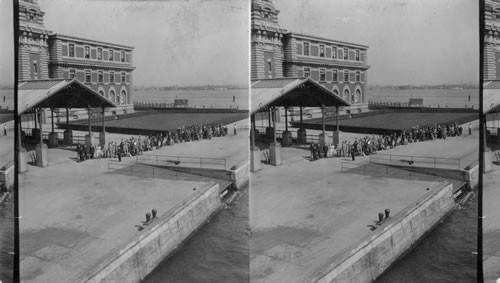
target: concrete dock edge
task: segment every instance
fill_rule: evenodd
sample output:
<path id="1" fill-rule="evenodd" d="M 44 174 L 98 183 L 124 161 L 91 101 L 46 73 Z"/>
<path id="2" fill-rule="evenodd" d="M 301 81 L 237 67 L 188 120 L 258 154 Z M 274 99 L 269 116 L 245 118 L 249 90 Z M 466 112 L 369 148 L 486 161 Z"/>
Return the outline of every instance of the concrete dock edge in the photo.
<path id="1" fill-rule="evenodd" d="M 206 188 L 186 202 L 160 216 L 152 226 L 147 227 L 133 240 L 123 248 L 112 251 L 104 257 L 101 261 L 86 272 L 78 277 L 77 282 L 139 282 L 145 278 L 158 264 L 173 252 L 187 239 L 195 232 L 213 215 L 221 208 L 221 203 L 218 184 L 211 183 Z"/>
<path id="2" fill-rule="evenodd" d="M 372 234 L 364 238 L 350 248 L 344 251 L 340 257 L 336 257 L 331 263 L 327 263 L 316 271 L 310 282 L 371 282 L 384 272 L 388 267 L 409 250 L 444 217 L 454 209 L 455 203 L 453 196 L 453 186 L 446 181 L 438 185 L 431 194 L 427 195 L 394 216 L 381 226 Z"/>

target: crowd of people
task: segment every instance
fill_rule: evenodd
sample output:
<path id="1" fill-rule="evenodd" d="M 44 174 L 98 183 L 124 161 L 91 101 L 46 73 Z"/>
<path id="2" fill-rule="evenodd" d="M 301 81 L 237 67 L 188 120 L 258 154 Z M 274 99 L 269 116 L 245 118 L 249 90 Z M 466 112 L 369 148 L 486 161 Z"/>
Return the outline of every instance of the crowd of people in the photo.
<path id="1" fill-rule="evenodd" d="M 89 147 L 84 144 L 77 144 L 76 151 L 80 162 L 88 159 L 101 158 L 117 158 L 120 162 L 122 157 L 135 156 L 144 152 L 159 149 L 165 146 L 171 146 L 177 143 L 195 141 L 217 137 L 226 136 L 228 133 L 228 128 L 221 123 L 215 123 L 213 124 L 202 124 L 180 127 L 175 130 L 160 132 L 147 136 L 131 137 L 127 139 L 121 139 L 121 142 L 111 141 L 102 148 L 99 144 L 95 144 Z M 236 125 L 234 129 L 234 134 L 236 134 Z"/>
<path id="2" fill-rule="evenodd" d="M 351 157 L 354 161 L 356 156 L 364 156 L 376 153 L 378 151 L 393 148 L 399 145 L 406 145 L 410 143 L 429 140 L 444 139 L 448 137 L 461 136 L 463 133 L 463 127 L 456 122 L 445 124 L 436 124 L 422 127 L 416 126 L 407 131 L 394 132 L 390 134 L 366 136 L 362 138 L 356 138 L 353 142 L 349 141 L 343 141 L 338 146 L 328 145 L 310 144 L 311 158 L 312 161 L 322 158 L 331 157 Z M 471 133 L 471 126 L 469 123 L 469 136 Z"/>

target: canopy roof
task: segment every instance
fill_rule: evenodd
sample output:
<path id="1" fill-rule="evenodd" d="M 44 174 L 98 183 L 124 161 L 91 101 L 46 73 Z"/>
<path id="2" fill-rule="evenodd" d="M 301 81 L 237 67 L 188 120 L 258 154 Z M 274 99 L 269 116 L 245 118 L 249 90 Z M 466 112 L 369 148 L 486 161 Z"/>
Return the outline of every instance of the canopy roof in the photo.
<path id="1" fill-rule="evenodd" d="M 483 114 L 486 114 L 490 112 L 498 111 L 500 107 L 500 81 L 489 81 L 484 83 L 483 88 Z"/>
<path id="2" fill-rule="evenodd" d="M 280 79 L 264 79 L 252 82 L 251 87 L 251 107 L 250 115 L 272 106 L 295 107 L 303 106 L 301 107 L 342 106 L 349 106 L 350 104 L 320 84 L 309 78 L 284 78 Z"/>
<path id="3" fill-rule="evenodd" d="M 52 79 L 42 80 L 20 81 L 18 87 L 18 114 L 22 114 L 29 111 L 34 108 L 85 108 L 90 107 L 94 108 L 111 107 L 117 107 L 114 103 L 79 81 L 76 78 L 71 80 L 67 79 Z"/>

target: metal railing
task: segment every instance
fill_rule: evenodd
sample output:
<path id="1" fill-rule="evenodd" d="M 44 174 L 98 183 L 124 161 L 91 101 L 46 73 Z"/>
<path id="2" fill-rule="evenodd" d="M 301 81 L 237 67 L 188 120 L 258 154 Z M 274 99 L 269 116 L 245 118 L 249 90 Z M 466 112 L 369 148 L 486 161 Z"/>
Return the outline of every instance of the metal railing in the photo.
<path id="1" fill-rule="evenodd" d="M 141 162 L 149 164 L 162 165 L 172 165 L 181 166 L 188 165 L 188 167 L 208 168 L 212 168 L 226 169 L 227 163 L 226 159 L 220 158 L 195 157 L 179 156 L 161 155 L 144 154 L 136 156 L 136 162 Z"/>
<path id="2" fill-rule="evenodd" d="M 500 129 L 499 127 L 486 127 L 486 128 L 489 133 L 489 135 L 493 136 L 497 136 L 498 130 L 499 129 Z"/>
<path id="3" fill-rule="evenodd" d="M 400 155 L 392 154 L 384 154 L 378 153 L 374 155 L 370 155 L 369 162 L 387 163 L 393 165 L 412 165 L 416 163 L 421 165 L 424 164 L 427 168 L 430 164 L 435 168 L 441 167 L 445 166 L 459 169 L 461 168 L 460 159 L 456 158 L 429 157 L 421 156 Z"/>
<path id="4" fill-rule="evenodd" d="M 85 142 L 85 136 L 77 135 L 73 135 L 72 137 L 73 145 L 82 144 L 86 143 Z M 25 136 L 32 139 L 35 137 L 32 135 L 31 128 L 23 128 L 23 131 L 25 131 Z M 57 131 L 58 135 L 59 144 L 63 145 L 64 139 L 63 132 Z M 48 141 L 48 137 L 51 132 L 52 131 L 42 131 L 42 139 L 46 141 Z M 98 140 L 99 138 L 98 136 L 94 136 L 94 139 Z M 26 130 L 30 130 L 31 131 L 26 131 Z"/>
<path id="5" fill-rule="evenodd" d="M 319 135 L 306 134 L 306 143 L 318 143 L 319 141 Z M 266 135 L 266 127 L 258 126 L 255 127 L 257 133 L 262 135 Z M 276 130 L 276 138 L 278 139 L 282 139 L 282 133 L 285 131 L 283 130 Z M 291 132 L 292 138 L 293 139 L 297 140 L 297 131 L 293 131 L 289 129 L 290 134 Z M 333 136 L 327 136 L 331 139 L 333 139 Z"/>
<path id="6" fill-rule="evenodd" d="M 177 171 L 172 171 L 166 172 L 165 169 L 158 168 L 147 166 L 142 166 L 109 162 L 108 165 L 108 173 L 117 173 L 132 176 L 144 177 L 149 178 L 166 178 L 170 179 L 173 178 L 178 179 L 180 175 Z"/>

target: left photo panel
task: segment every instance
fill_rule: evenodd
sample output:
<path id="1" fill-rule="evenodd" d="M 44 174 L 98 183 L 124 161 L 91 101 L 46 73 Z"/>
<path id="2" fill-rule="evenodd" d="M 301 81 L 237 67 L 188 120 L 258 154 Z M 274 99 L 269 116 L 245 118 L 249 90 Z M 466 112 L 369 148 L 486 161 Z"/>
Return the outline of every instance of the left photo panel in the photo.
<path id="1" fill-rule="evenodd" d="M 107 1 L 19 0 L 17 83 L 18 116 L 21 145 L 19 149 L 19 210 L 20 274 L 22 282 L 248 282 L 248 228 L 249 60 L 249 1 L 209 1 Z"/>
<path id="2" fill-rule="evenodd" d="M 0 140 L 0 283 L 13 282 L 14 278 L 13 272 L 14 268 L 15 245 L 14 240 L 15 235 L 14 210 L 14 120 L 14 100 L 15 70 L 14 45 L 13 8 L 12 1 L 8 0 L 0 0 L 0 51 L 0 89 L 0 125 L 1 129 Z"/>

